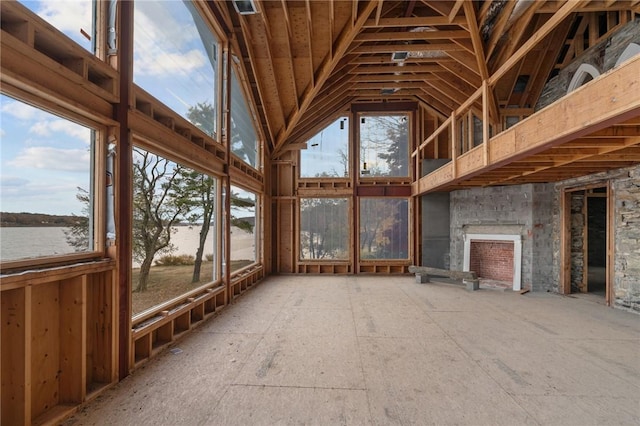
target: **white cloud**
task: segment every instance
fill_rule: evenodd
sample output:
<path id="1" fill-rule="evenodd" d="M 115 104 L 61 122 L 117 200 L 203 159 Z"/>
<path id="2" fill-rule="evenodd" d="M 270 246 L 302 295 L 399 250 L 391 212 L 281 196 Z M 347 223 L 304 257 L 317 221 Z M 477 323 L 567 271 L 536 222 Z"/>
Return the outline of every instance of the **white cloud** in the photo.
<path id="1" fill-rule="evenodd" d="M 145 1 L 137 1 L 135 5 L 135 32 L 134 36 L 137 47 L 145 52 L 149 52 L 158 47 L 158 43 L 162 43 L 169 50 L 183 50 L 193 41 L 199 37 L 195 26 L 191 25 L 192 19 L 181 2 Z"/>
<path id="2" fill-rule="evenodd" d="M 28 180 L 21 177 L 13 176 L 2 176 L 0 179 L 0 186 L 4 193 L 4 191 L 17 188 L 21 188 L 29 182 Z"/>
<path id="3" fill-rule="evenodd" d="M 78 149 L 61 149 L 49 147 L 29 147 L 20 152 L 15 158 L 7 163 L 13 166 L 24 168 L 28 168 L 43 169 L 55 171 L 88 172 L 90 164 L 90 154 L 88 150 Z"/>
<path id="4" fill-rule="evenodd" d="M 91 0 L 77 0 L 71 1 L 67 0 L 63 1 L 58 0 L 56 1 L 44 1 L 40 3 L 40 8 L 37 12 L 41 17 L 61 31 L 73 35 L 80 35 L 81 28 L 91 35 L 92 9 Z"/>
<path id="5" fill-rule="evenodd" d="M 36 108 L 24 103 L 17 101 L 11 99 L 3 96 L 1 110 L 2 114 L 6 114 L 11 116 L 20 120 L 30 120 L 41 117 L 45 117 L 46 113 Z"/>
<path id="6" fill-rule="evenodd" d="M 40 121 L 33 124 L 29 130 L 29 132 L 40 136 L 51 136 L 52 134 L 60 132 L 81 140 L 87 143 L 90 141 L 90 129 L 84 127 L 69 121 L 60 119 Z"/>
<path id="7" fill-rule="evenodd" d="M 177 74 L 188 75 L 209 62 L 202 50 L 194 47 L 201 45 L 200 38 L 191 16 L 181 2 L 142 1 L 136 2 L 135 11 L 135 32 L 134 36 L 135 54 L 134 62 L 137 75 L 155 76 Z"/>
<path id="8" fill-rule="evenodd" d="M 206 64 L 207 60 L 204 56 L 201 51 L 194 49 L 185 53 L 173 52 L 162 52 L 158 54 L 140 55 L 136 60 L 136 69 L 138 74 L 143 75 L 149 75 L 153 76 L 182 74 L 187 75 Z"/>

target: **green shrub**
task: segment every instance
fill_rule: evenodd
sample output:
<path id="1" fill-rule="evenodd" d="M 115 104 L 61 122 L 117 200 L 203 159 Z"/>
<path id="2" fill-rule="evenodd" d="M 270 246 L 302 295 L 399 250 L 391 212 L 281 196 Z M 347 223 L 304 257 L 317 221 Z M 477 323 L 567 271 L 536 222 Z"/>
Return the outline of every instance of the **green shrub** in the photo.
<path id="1" fill-rule="evenodd" d="M 154 262 L 156 266 L 174 266 L 189 265 L 193 265 L 195 261 L 195 257 L 192 255 L 182 254 L 184 255 L 167 255 L 163 256 Z"/>

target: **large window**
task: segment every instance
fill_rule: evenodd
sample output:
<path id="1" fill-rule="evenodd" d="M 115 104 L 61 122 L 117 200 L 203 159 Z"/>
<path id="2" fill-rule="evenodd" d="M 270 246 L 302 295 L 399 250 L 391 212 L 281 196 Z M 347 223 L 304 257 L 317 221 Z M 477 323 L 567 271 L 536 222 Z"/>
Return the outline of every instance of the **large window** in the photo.
<path id="1" fill-rule="evenodd" d="M 27 1 L 21 0 L 20 2 L 43 19 L 73 40 L 81 46 L 91 52 L 95 52 L 94 43 L 95 37 L 94 0 L 60 0 L 52 1 L 48 0 L 36 1 Z"/>
<path id="2" fill-rule="evenodd" d="M 2 116 L 1 141 L 1 218 L 0 239 L 1 245 L 0 258 L 5 261 L 94 251 L 92 222 L 93 190 L 92 166 L 94 159 L 94 132 L 88 128 L 0 94 L 0 107 Z"/>
<path id="3" fill-rule="evenodd" d="M 301 198 L 300 203 L 300 260 L 349 260 L 349 249 L 350 231 L 348 211 L 348 198 Z"/>
<path id="4" fill-rule="evenodd" d="M 139 148 L 134 148 L 133 159 L 133 240 L 132 302 L 134 314 L 138 313 L 215 280 L 219 275 L 217 271 L 218 259 L 216 239 L 219 213 L 216 195 L 219 191 L 217 179 Z"/>
<path id="5" fill-rule="evenodd" d="M 301 159 L 300 176 L 304 178 L 327 177 L 349 177 L 349 121 L 347 117 L 340 117 L 311 138 L 307 142 L 307 149 L 301 151 Z"/>
<path id="6" fill-rule="evenodd" d="M 397 198 L 360 198 L 360 259 L 408 259 L 408 243 L 409 227 L 408 200 Z"/>
<path id="7" fill-rule="evenodd" d="M 210 136 L 215 137 L 217 126 L 216 122 L 217 100 L 217 80 L 219 51 L 218 42 L 191 2 L 173 1 L 135 1 L 134 22 L 134 80 L 137 85 L 143 88 L 176 112 L 189 120 Z"/>
<path id="8" fill-rule="evenodd" d="M 230 241 L 231 245 L 230 250 L 231 270 L 232 272 L 257 262 L 256 242 L 257 196 L 253 193 L 231 185 L 231 232 Z"/>
<path id="9" fill-rule="evenodd" d="M 248 164 L 256 168 L 259 166 L 258 143 L 258 139 L 254 125 L 254 121 L 247 102 L 238 80 L 235 69 L 232 69 L 231 80 L 231 151 Z"/>
<path id="10" fill-rule="evenodd" d="M 409 173 L 409 117 L 407 113 L 397 115 L 360 115 L 360 177 L 407 177 Z"/>

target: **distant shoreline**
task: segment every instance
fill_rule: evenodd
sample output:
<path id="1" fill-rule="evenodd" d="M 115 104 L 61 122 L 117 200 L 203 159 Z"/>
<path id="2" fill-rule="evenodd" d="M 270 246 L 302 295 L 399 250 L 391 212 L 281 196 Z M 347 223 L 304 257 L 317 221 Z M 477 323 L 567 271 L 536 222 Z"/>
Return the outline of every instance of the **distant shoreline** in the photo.
<path id="1" fill-rule="evenodd" d="M 0 227 L 71 227 L 82 223 L 86 218 L 74 215 L 53 215 L 38 213 L 31 213 L 21 212 L 17 213 L 9 212 L 0 212 Z"/>

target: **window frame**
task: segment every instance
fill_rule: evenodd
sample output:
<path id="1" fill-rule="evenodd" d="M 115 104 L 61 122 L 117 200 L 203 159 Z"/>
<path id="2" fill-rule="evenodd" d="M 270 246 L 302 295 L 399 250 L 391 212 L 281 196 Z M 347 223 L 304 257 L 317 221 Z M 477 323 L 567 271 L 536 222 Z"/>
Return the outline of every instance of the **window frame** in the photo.
<path id="1" fill-rule="evenodd" d="M 357 182 L 371 183 L 377 181 L 384 181 L 382 182 L 393 181 L 404 182 L 410 180 L 412 176 L 412 171 L 411 152 L 413 145 L 414 132 L 413 127 L 414 126 L 413 117 L 415 111 L 402 109 L 403 110 L 377 111 L 366 111 L 368 110 L 357 111 L 355 115 L 354 131 L 355 135 L 354 151 L 357 158 L 352 162 L 358 169 L 354 171 Z M 361 127 L 363 119 L 370 117 L 387 117 L 389 116 L 405 116 L 407 128 L 407 155 L 406 162 L 407 174 L 402 176 L 378 175 L 362 174 L 362 168 L 364 163 L 363 152 Z"/>
<path id="2" fill-rule="evenodd" d="M 231 279 L 232 279 L 246 269 L 250 269 L 258 265 L 263 264 L 263 251 L 264 237 L 262 227 L 262 205 L 263 195 L 256 190 L 232 180 L 230 183 L 230 191 L 228 195 L 230 196 L 234 187 L 243 191 L 249 192 L 255 196 L 254 215 L 254 230 L 253 228 L 255 250 L 254 255 L 255 258 L 252 263 L 236 270 L 232 270 L 230 273 Z M 229 252 L 229 261 L 232 262 L 231 253 L 232 238 L 229 234 L 229 242 L 230 246 L 224 248 L 224 253 Z M 225 268 L 223 264 L 223 268 L 221 274 L 224 275 Z M 231 228 L 231 223 L 229 223 L 229 231 Z M 227 227 L 228 226 L 224 226 L 225 232 Z M 222 244 L 224 245 L 224 238 Z"/>
<path id="3" fill-rule="evenodd" d="M 321 132 L 338 121 L 346 118 L 346 128 L 344 129 L 347 133 L 347 142 L 345 152 L 347 156 L 347 176 L 327 176 L 323 177 L 309 176 L 303 176 L 302 173 L 303 168 L 302 159 L 304 150 L 301 150 L 298 156 L 299 160 L 298 164 L 299 164 L 297 175 L 298 179 L 302 181 L 352 181 L 354 177 L 353 163 L 352 159 L 353 155 L 352 150 L 352 128 L 353 114 L 350 113 L 340 112 L 329 119 L 323 122 L 321 126 L 316 126 L 311 136 L 305 139 L 305 143 L 308 143 Z M 307 146 L 307 151 L 311 146 Z"/>
<path id="4" fill-rule="evenodd" d="M 352 244 L 353 226 L 353 197 L 343 195 L 339 194 L 332 194 L 322 195 L 318 194 L 312 195 L 303 195 L 298 198 L 299 201 L 297 210 L 295 242 L 297 248 L 296 263 L 301 264 L 351 264 L 353 256 L 354 245 Z M 347 226 L 346 239 L 347 251 L 345 258 L 328 258 L 324 259 L 302 258 L 300 254 L 303 248 L 301 236 L 302 230 L 302 199 L 337 199 L 346 201 L 346 217 L 348 221 Z"/>
<path id="5" fill-rule="evenodd" d="M 94 137 L 90 163 L 90 183 L 91 189 L 90 193 L 92 209 L 89 221 L 93 235 L 93 245 L 86 251 L 66 254 L 42 256 L 24 259 L 7 260 L 7 261 L 0 260 L 0 270 L 2 274 L 35 267 L 40 268 L 61 266 L 84 261 L 94 261 L 106 257 L 106 216 L 105 212 L 107 199 L 106 190 L 107 179 L 105 174 L 100 171 L 106 171 L 107 151 L 107 135 L 109 131 L 108 127 L 76 113 L 68 111 L 62 107 L 53 108 L 52 105 L 46 105 L 34 96 L 12 90 L 8 87 L 3 87 L 0 94 L 10 97 L 17 101 L 24 103 L 50 114 L 85 127 L 91 130 Z"/>
<path id="6" fill-rule="evenodd" d="M 357 246 L 354 248 L 357 259 L 360 264 L 368 264 L 407 263 L 413 258 L 413 245 L 414 237 L 413 232 L 412 209 L 412 198 L 400 196 L 362 196 L 358 198 L 356 215 L 358 227 L 356 232 L 357 236 L 356 241 Z M 362 238 L 362 203 L 367 200 L 400 200 L 406 202 L 407 210 L 407 248 L 407 256 L 404 258 L 366 258 L 362 256 L 361 246 Z"/>
<path id="7" fill-rule="evenodd" d="M 224 241 L 223 210 L 222 194 L 223 184 L 223 176 L 211 170 L 207 171 L 198 163 L 185 160 L 171 154 L 170 149 L 160 149 L 159 145 L 148 140 L 133 132 L 131 139 L 132 160 L 131 167 L 133 170 L 133 149 L 137 147 L 172 162 L 199 172 L 215 179 L 215 195 L 214 220 L 215 224 L 209 232 L 213 232 L 213 246 L 218 254 L 214 254 L 214 261 L 213 280 L 205 282 L 187 292 L 149 307 L 140 312 L 131 315 L 132 321 L 136 322 L 143 318 L 160 311 L 166 307 L 175 304 L 176 301 L 184 299 L 190 295 L 204 290 L 210 288 L 220 286 L 224 281 L 224 266 L 223 245 Z M 130 262 L 127 266 L 130 272 L 133 268 L 133 249 L 130 258 Z M 133 215 L 133 203 L 131 199 L 131 215 Z M 133 291 L 134 283 L 131 283 L 131 291 Z M 130 231 L 133 232 L 133 220 L 132 227 Z M 130 195 L 133 197 L 133 190 Z M 133 180 L 131 183 L 133 187 Z M 131 176 L 133 178 L 133 172 Z"/>

